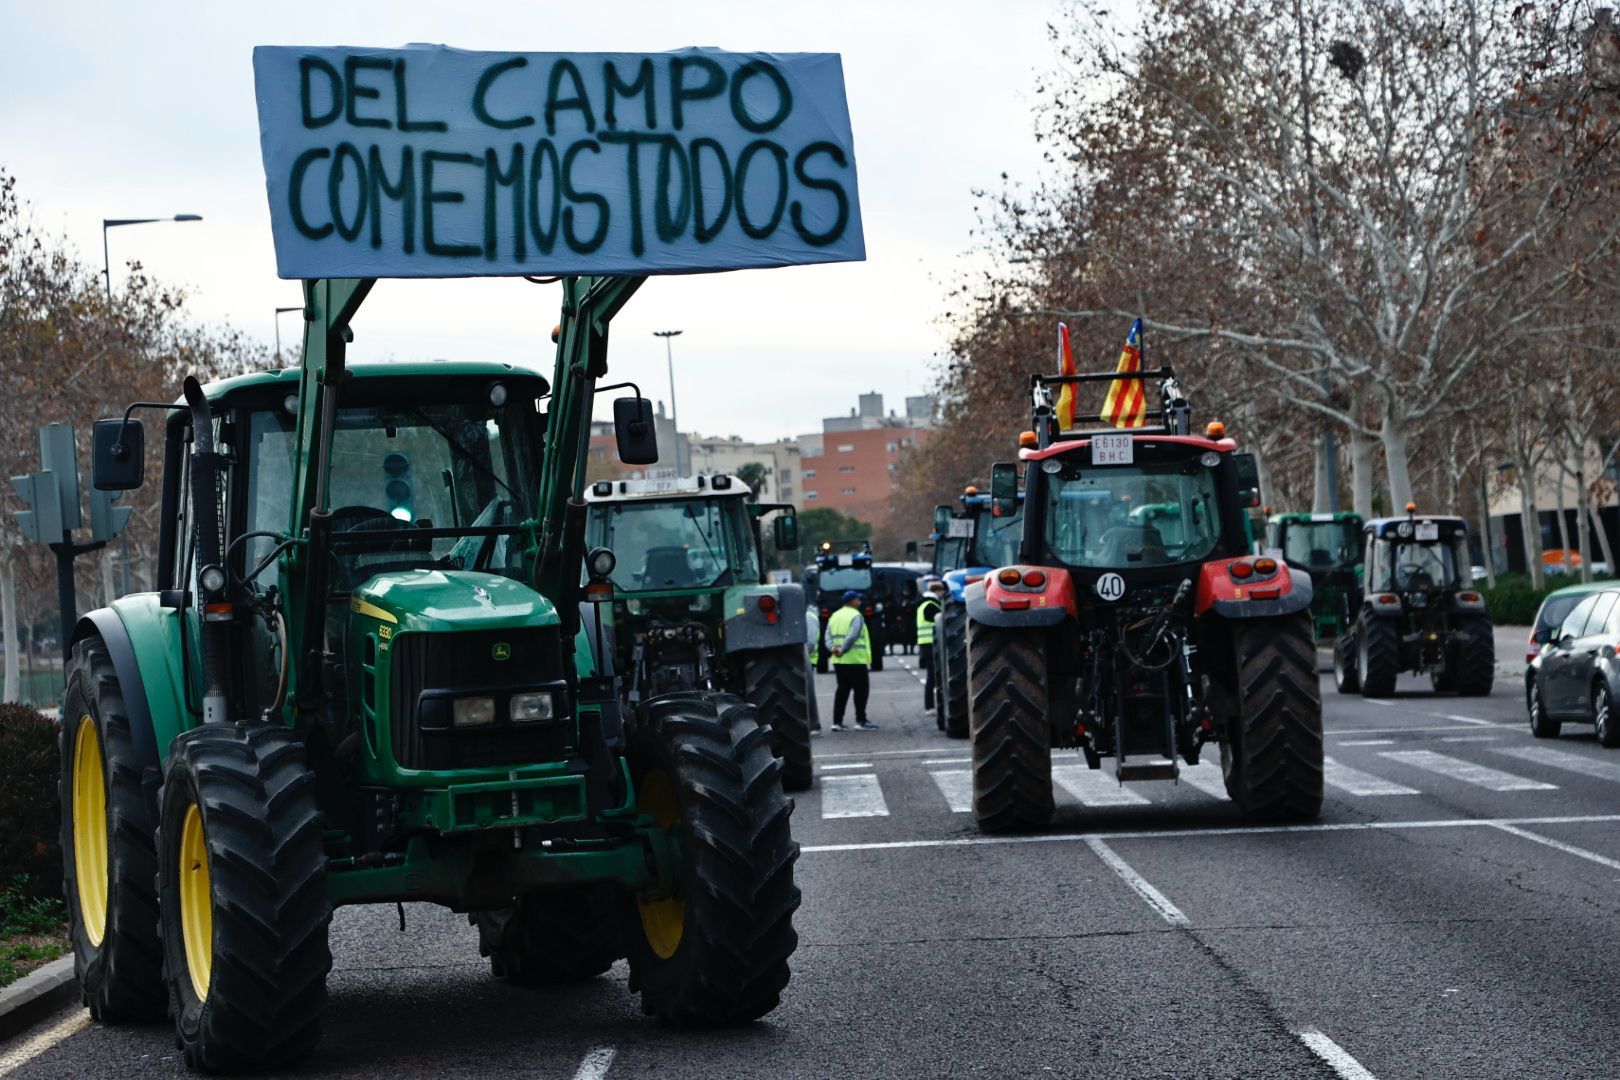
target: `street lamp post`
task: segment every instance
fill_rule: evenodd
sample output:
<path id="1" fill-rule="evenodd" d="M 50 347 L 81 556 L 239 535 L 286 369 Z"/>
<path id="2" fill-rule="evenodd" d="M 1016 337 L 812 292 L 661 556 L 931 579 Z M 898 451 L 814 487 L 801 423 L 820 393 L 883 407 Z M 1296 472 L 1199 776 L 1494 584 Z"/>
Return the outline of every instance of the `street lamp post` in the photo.
<path id="1" fill-rule="evenodd" d="M 275 308 L 275 359 L 277 366 L 281 365 L 281 351 L 280 318 L 283 314 L 303 310 L 302 305 L 297 306 L 279 306 Z"/>
<path id="2" fill-rule="evenodd" d="M 670 405 L 672 427 L 674 432 L 674 442 L 675 470 L 677 475 L 682 475 L 680 455 L 679 430 L 673 369 L 671 338 L 681 334 L 683 330 L 673 330 L 653 331 L 654 336 L 663 338 L 665 342 L 671 398 Z"/>
<path id="3" fill-rule="evenodd" d="M 110 282 L 110 262 L 107 232 L 114 227 L 164 222 L 193 222 L 203 220 L 199 214 L 177 214 L 170 218 L 124 219 L 103 219 L 104 277 L 107 298 L 110 303 L 112 296 Z"/>

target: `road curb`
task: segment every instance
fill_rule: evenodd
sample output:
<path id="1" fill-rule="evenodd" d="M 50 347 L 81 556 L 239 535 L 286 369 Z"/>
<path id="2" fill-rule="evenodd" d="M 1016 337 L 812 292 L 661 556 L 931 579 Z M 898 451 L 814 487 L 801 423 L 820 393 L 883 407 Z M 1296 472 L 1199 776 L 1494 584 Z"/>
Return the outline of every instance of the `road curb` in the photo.
<path id="1" fill-rule="evenodd" d="M 0 1039 L 10 1038 L 62 1006 L 78 999 L 78 985 L 74 972 L 74 957 L 70 954 L 45 965 L 0 990 Z"/>

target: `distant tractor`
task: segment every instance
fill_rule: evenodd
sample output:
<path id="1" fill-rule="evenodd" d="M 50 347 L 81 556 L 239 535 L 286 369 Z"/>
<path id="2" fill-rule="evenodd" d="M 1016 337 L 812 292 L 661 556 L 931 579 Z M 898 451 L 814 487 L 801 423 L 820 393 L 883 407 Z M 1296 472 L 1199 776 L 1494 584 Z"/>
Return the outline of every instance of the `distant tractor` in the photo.
<path id="1" fill-rule="evenodd" d="M 1352 624 L 1334 645 L 1335 684 L 1339 692 L 1378 698 L 1392 696 L 1400 673 L 1428 673 L 1434 691 L 1482 697 L 1491 693 L 1495 674 L 1494 629 L 1482 595 L 1473 587 L 1468 552 L 1468 523 L 1460 517 L 1417 515 L 1411 503 L 1406 517 L 1373 519 L 1365 523 L 1365 594 Z"/>
<path id="2" fill-rule="evenodd" d="M 877 604 L 881 602 L 876 593 L 877 579 L 869 540 L 824 541 L 817 552 L 815 563 L 805 574 L 807 597 L 817 614 L 818 628 L 815 652 L 816 673 L 826 674 L 830 671 L 831 649 L 826 637 L 827 625 L 832 615 L 843 602 L 843 595 L 850 591 L 861 592 L 863 599 L 861 611 L 870 641 L 870 670 L 881 670 L 883 665 L 884 629 Z"/>
<path id="3" fill-rule="evenodd" d="M 783 762 L 783 789 L 804 790 L 811 786 L 810 714 L 804 590 L 797 584 L 766 584 L 759 523 L 763 515 L 774 512 L 774 549 L 791 551 L 797 547 L 796 519 L 792 505 L 750 503 L 748 486 L 735 476 L 716 475 L 669 479 L 597 481 L 588 488 L 587 546 L 612 550 L 617 562 L 609 577 L 614 587 L 614 600 L 604 621 L 626 706 L 631 713 L 649 708 L 661 696 L 692 691 L 728 691 L 753 704 L 771 733 L 772 749 Z"/>
<path id="4" fill-rule="evenodd" d="M 1297 513 L 1273 515 L 1268 521 L 1268 547 L 1281 551 L 1284 561 L 1292 568 L 1310 575 L 1313 587 L 1312 615 L 1317 641 L 1334 642 L 1347 632 L 1361 605 L 1363 569 L 1362 517 L 1353 513 Z"/>
<path id="5" fill-rule="evenodd" d="M 943 578 L 948 590 L 935 624 L 936 716 L 937 727 L 954 739 L 968 736 L 967 612 L 964 591 L 993 568 L 1015 560 L 1022 526 L 1022 502 L 1016 501 L 1010 510 L 998 514 L 989 497 L 981 494 L 976 486 L 968 486 L 960 500 L 960 510 L 943 504 L 935 509 L 935 530 L 940 539 L 936 547 L 935 572 Z"/>
<path id="6" fill-rule="evenodd" d="M 1311 580 L 1274 558 L 1252 554 L 1247 509 L 1259 503 L 1256 462 L 1212 423 L 1205 438 L 1189 434 L 1189 409 L 1168 366 L 1139 373 L 1034 377 L 1034 430 L 1023 439 L 1023 518 L 1017 554 L 966 589 L 974 815 L 982 830 L 1042 827 L 1054 813 L 1052 749 L 1077 748 L 1093 770 L 1110 757 L 1119 781 L 1173 780 L 1211 744 L 1219 747 L 1226 792 L 1247 815 L 1269 819 L 1309 819 L 1319 815 L 1323 794 L 1323 729 L 1310 618 Z M 1117 380 L 1158 380 L 1157 407 L 1146 411 L 1148 428 L 1058 431 L 1049 387 Z M 1004 463 L 992 471 L 992 504 L 1005 518 L 1018 510 L 1018 466 Z"/>

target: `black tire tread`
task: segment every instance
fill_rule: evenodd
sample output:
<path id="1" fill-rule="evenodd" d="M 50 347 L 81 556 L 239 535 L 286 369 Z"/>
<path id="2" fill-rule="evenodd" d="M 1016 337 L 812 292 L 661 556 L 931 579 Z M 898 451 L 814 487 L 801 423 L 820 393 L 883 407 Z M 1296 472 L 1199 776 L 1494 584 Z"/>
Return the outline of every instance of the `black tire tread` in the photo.
<path id="1" fill-rule="evenodd" d="M 1399 636 L 1393 621 L 1368 615 L 1363 617 L 1357 630 L 1358 635 L 1365 638 L 1365 669 L 1359 671 L 1362 696 L 1372 698 L 1386 698 L 1393 695 L 1401 668 Z"/>
<path id="2" fill-rule="evenodd" d="M 813 771 L 808 678 L 803 652 L 797 645 L 750 652 L 744 661 L 744 698 L 755 706 L 762 724 L 770 730 L 773 752 L 782 760 L 782 789 L 792 792 L 808 790 L 813 784 Z"/>
<path id="3" fill-rule="evenodd" d="M 1323 800 L 1323 724 L 1314 637 L 1308 613 L 1244 621 L 1233 624 L 1238 670 L 1238 715 L 1235 719 L 1235 742 L 1226 749 L 1228 791 L 1247 816 L 1259 819 L 1313 819 L 1319 816 Z"/>
<path id="4" fill-rule="evenodd" d="M 1051 768 L 1051 736 L 1046 694 L 1043 688 L 1046 673 L 1041 637 L 1028 632 L 995 628 L 974 623 L 969 626 L 972 695 L 970 709 L 974 816 L 981 830 L 991 832 L 1043 827 L 1050 821 L 1054 808 Z"/>
<path id="5" fill-rule="evenodd" d="M 1334 643 L 1334 679 L 1336 692 L 1344 695 L 1361 693 L 1361 682 L 1359 672 L 1356 665 L 1358 661 L 1356 639 L 1348 633 L 1336 637 Z"/>
<path id="6" fill-rule="evenodd" d="M 1459 619 L 1456 628 L 1457 639 L 1455 652 L 1456 664 L 1452 681 L 1454 691 L 1465 696 L 1487 696 L 1491 693 L 1495 679 L 1495 645 L 1493 624 L 1488 617 L 1476 615 Z"/>
<path id="7" fill-rule="evenodd" d="M 937 687 L 943 715 L 943 729 L 949 738 L 967 738 L 970 727 L 968 624 L 965 604 L 959 601 L 947 600 L 936 623 L 936 648 L 941 654 L 941 678 Z"/>

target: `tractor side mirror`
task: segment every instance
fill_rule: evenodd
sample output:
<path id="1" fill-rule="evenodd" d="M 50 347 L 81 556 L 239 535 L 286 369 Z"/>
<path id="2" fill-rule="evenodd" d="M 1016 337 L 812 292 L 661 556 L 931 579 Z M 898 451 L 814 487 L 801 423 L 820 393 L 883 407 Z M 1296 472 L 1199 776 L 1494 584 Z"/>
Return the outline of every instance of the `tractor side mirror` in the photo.
<path id="1" fill-rule="evenodd" d="M 950 506 L 940 505 L 934 509 L 933 530 L 940 537 L 947 536 L 952 518 Z"/>
<path id="2" fill-rule="evenodd" d="M 779 515 L 774 521 L 773 528 L 775 545 L 778 550 L 796 550 L 799 545 L 799 541 L 796 515 L 790 512 Z"/>
<path id="3" fill-rule="evenodd" d="M 112 417 L 97 420 L 93 426 L 92 447 L 92 486 L 99 491 L 125 491 L 140 487 L 144 479 L 144 430 L 141 420 Z"/>
<path id="4" fill-rule="evenodd" d="M 614 417 L 617 452 L 620 461 L 628 465 L 653 465 L 659 460 L 656 433 L 651 402 L 644 397 L 627 397 L 614 400 Z"/>
<path id="5" fill-rule="evenodd" d="M 1232 458 L 1236 473 L 1239 498 L 1242 505 L 1246 507 L 1255 507 L 1261 505 L 1258 463 L 1252 453 L 1235 453 Z"/>
<path id="6" fill-rule="evenodd" d="M 992 512 L 997 516 L 1010 517 L 1017 513 L 1017 465 L 1010 463 L 999 463 L 992 466 L 991 483 Z"/>

